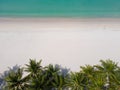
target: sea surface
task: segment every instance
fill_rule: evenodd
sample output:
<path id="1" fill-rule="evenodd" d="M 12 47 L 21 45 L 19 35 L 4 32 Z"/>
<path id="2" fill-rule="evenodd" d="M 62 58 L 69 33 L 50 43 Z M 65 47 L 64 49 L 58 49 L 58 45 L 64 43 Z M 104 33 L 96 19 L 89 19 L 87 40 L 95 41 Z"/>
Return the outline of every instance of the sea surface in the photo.
<path id="1" fill-rule="evenodd" d="M 0 0 L 0 17 L 112 17 L 116 18 L 120 17 L 120 0 Z"/>

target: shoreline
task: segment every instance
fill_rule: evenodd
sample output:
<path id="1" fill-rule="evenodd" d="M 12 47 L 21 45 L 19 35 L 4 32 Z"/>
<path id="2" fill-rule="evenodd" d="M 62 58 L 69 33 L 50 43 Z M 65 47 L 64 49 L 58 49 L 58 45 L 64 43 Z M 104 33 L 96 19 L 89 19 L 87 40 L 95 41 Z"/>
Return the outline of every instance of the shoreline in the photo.
<path id="1" fill-rule="evenodd" d="M 33 18 L 29 17 L 0 17 L 0 22 L 3 21 L 43 21 L 50 22 L 48 21 L 52 22 L 50 21 L 57 22 L 55 21 L 62 22 L 62 21 L 69 22 L 74 22 L 72 21 L 81 22 L 89 22 L 90 21 L 97 22 L 100 21 L 98 22 L 109 21 L 118 22 L 119 21 L 120 23 L 120 18 L 81 18 L 75 17 L 77 18 L 71 17 L 72 18 L 68 17 L 67 18 L 65 17 L 31 17 Z"/>
<path id="2" fill-rule="evenodd" d="M 71 30 L 75 31 L 73 30 L 113 30 L 120 31 L 120 18 L 8 18 L 10 17 L 6 18 L 0 17 L 0 32 L 12 32 L 10 31 L 17 32 L 15 31 L 19 32 L 38 31 L 48 31 L 52 30 L 57 31 L 61 30 L 66 31 Z"/>

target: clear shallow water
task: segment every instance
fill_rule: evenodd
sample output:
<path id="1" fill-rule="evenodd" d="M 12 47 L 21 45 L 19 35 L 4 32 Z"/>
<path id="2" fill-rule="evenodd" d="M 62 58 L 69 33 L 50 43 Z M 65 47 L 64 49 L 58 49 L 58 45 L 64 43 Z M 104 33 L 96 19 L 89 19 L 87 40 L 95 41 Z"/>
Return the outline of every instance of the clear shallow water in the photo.
<path id="1" fill-rule="evenodd" d="M 32 32 L 7 32 L 1 32 L 0 35 L 0 60 L 1 58 L 0 65 L 0 72 L 5 70 L 8 66 L 12 66 L 16 64 L 22 65 L 29 62 L 29 58 L 38 59 L 36 60 L 42 59 L 44 59 L 43 60 L 42 64 L 45 65 L 51 63 L 56 64 L 61 64 L 62 66 L 66 66 L 72 70 L 78 71 L 80 65 L 91 64 L 91 65 L 99 63 L 98 61 L 101 59 L 112 59 L 118 62 L 120 58 L 120 31 L 114 31 L 108 30 L 110 31 L 100 30 L 91 30 L 87 31 L 83 30 L 64 31 L 58 30 L 60 31 L 56 31 Z"/>
<path id="2" fill-rule="evenodd" d="M 14 16 L 23 17 L 120 17 L 120 0 L 0 0 L 0 17 L 10 17 Z"/>

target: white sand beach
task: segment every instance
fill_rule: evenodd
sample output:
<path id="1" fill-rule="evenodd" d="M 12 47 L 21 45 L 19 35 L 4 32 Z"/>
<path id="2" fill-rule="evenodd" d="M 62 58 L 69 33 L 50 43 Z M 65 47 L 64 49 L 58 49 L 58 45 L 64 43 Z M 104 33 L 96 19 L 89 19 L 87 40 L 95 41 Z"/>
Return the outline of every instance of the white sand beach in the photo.
<path id="1" fill-rule="evenodd" d="M 7 69 L 8 66 L 14 66 L 15 64 L 22 65 L 29 62 L 29 58 L 37 59 L 37 60 L 41 59 L 43 60 L 42 65 L 46 65 L 50 63 L 55 64 L 59 64 L 67 67 L 74 71 L 79 71 L 79 67 L 80 65 L 91 64 L 91 65 L 99 63 L 100 58 L 101 59 L 112 59 L 116 61 L 117 62 L 119 62 L 120 56 L 120 19 L 116 18 L 112 19 L 106 18 L 83 19 L 79 18 L 0 18 L 0 68 L 0 72 L 2 72 Z"/>

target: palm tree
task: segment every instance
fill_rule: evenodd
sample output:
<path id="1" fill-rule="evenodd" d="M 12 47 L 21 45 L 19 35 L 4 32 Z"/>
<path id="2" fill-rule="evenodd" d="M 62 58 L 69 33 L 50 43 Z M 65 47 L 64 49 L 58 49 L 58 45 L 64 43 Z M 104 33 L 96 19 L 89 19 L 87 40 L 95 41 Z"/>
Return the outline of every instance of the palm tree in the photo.
<path id="1" fill-rule="evenodd" d="M 105 77 L 104 74 L 98 73 L 97 73 L 92 80 L 92 84 L 90 88 L 90 90 L 104 90 L 104 86 L 106 81 L 104 78 Z"/>
<path id="2" fill-rule="evenodd" d="M 31 77 L 35 77 L 38 73 L 42 71 L 41 61 L 43 60 L 41 60 L 38 62 L 35 61 L 37 60 L 32 60 L 31 58 L 29 64 L 26 64 L 27 67 L 26 67 L 25 71 L 29 73 L 29 75 L 27 76 Z"/>
<path id="3" fill-rule="evenodd" d="M 65 80 L 64 82 L 64 78 L 61 74 L 60 76 L 60 69 L 58 65 L 55 65 L 55 66 L 51 64 L 49 64 L 49 65 L 45 67 L 43 71 L 38 73 L 34 78 L 31 78 L 31 83 L 30 81 L 31 88 L 34 88 L 31 90 L 55 90 L 53 89 L 61 90 L 63 87 Z"/>
<path id="4" fill-rule="evenodd" d="M 88 82 L 88 81 L 85 74 L 80 72 L 75 72 L 74 74 L 72 71 L 70 77 L 67 81 L 67 86 L 73 90 L 85 90 L 85 87 L 88 87 L 86 86 Z"/>
<path id="5" fill-rule="evenodd" d="M 30 85 L 29 90 L 51 90 L 48 86 L 49 81 L 48 81 L 46 77 L 47 77 L 47 75 L 40 73 L 39 73 L 33 78 L 31 78 L 30 83 Z"/>
<path id="6" fill-rule="evenodd" d="M 4 71 L 4 73 L 2 74 L 0 74 L 0 90 L 4 90 L 4 88 L 6 85 L 5 78 L 8 76 L 9 72 L 10 71 Z"/>
<path id="7" fill-rule="evenodd" d="M 55 90 L 68 90 L 68 86 L 67 88 L 66 83 L 67 85 L 66 81 L 69 77 L 69 73 L 70 69 L 64 68 L 59 65 L 55 65 L 60 68 L 59 72 L 53 75 L 54 79 L 53 80 L 52 85 Z"/>
<path id="8" fill-rule="evenodd" d="M 26 90 L 28 86 L 27 84 L 27 80 L 28 81 L 26 77 L 23 77 L 23 68 L 19 68 L 16 72 L 12 70 L 5 79 L 7 83 L 7 84 L 6 88 L 9 90 Z"/>
<path id="9" fill-rule="evenodd" d="M 110 80 L 114 83 L 111 84 L 115 87 L 115 90 L 120 90 L 120 66 L 118 69 L 114 74 L 112 79 Z"/>
<path id="10" fill-rule="evenodd" d="M 5 71 L 1 74 L 0 75 L 0 90 L 6 90 L 5 85 L 6 87 L 7 83 L 5 79 L 7 76 L 8 78 L 8 76 L 11 71 L 17 72 L 17 70 L 21 67 L 17 65 L 16 65 L 12 67 L 7 67 L 10 69 Z"/>
<path id="11" fill-rule="evenodd" d="M 110 89 L 111 88 L 115 88 L 113 86 L 115 85 L 112 85 L 113 83 L 112 84 L 113 80 L 114 74 L 118 69 L 117 63 L 113 62 L 112 60 L 108 60 L 104 61 L 105 60 L 100 60 L 101 64 L 102 65 L 97 65 L 95 66 L 98 70 L 99 71 L 105 75 L 104 79 L 105 78 L 106 78 L 105 87 Z"/>
<path id="12" fill-rule="evenodd" d="M 82 72 L 88 75 L 88 77 L 93 77 L 94 75 L 95 70 L 93 66 L 89 65 L 87 65 L 79 67 L 81 68 L 81 72 Z"/>
<path id="13" fill-rule="evenodd" d="M 60 68 L 59 65 L 55 65 L 55 66 L 51 64 L 47 65 L 49 66 L 46 66 L 44 71 L 43 72 L 45 76 L 46 74 L 46 79 L 48 83 L 48 85 L 47 83 L 48 87 L 52 89 L 53 88 L 54 88 L 53 84 L 54 80 L 54 76 L 58 74 L 60 72 Z"/>
<path id="14" fill-rule="evenodd" d="M 55 75 L 54 73 L 53 80 L 51 83 L 53 87 L 53 89 L 54 89 L 57 90 L 55 89 L 59 90 L 63 90 L 67 87 L 65 87 L 66 83 L 65 81 L 66 77 L 63 76 L 56 73 Z"/>
<path id="15" fill-rule="evenodd" d="M 83 66 L 79 67 L 81 68 L 81 71 L 80 72 L 84 73 L 86 76 L 88 83 L 86 83 L 87 88 L 86 86 L 87 90 L 89 88 L 89 86 L 90 88 L 93 83 L 94 77 L 95 77 L 97 72 L 96 71 L 94 67 L 95 66 L 88 65 Z"/>
<path id="16" fill-rule="evenodd" d="M 55 90 L 63 90 L 67 87 L 65 87 L 66 83 L 65 80 L 68 76 L 69 75 L 68 72 L 69 74 L 69 69 L 64 68 L 59 65 L 56 64 L 56 65 L 49 64 L 49 65 L 45 67 L 45 69 L 44 74 L 45 72 L 47 76 L 47 80 L 49 83 L 48 84 L 49 90 L 52 90 L 50 89 Z"/>

